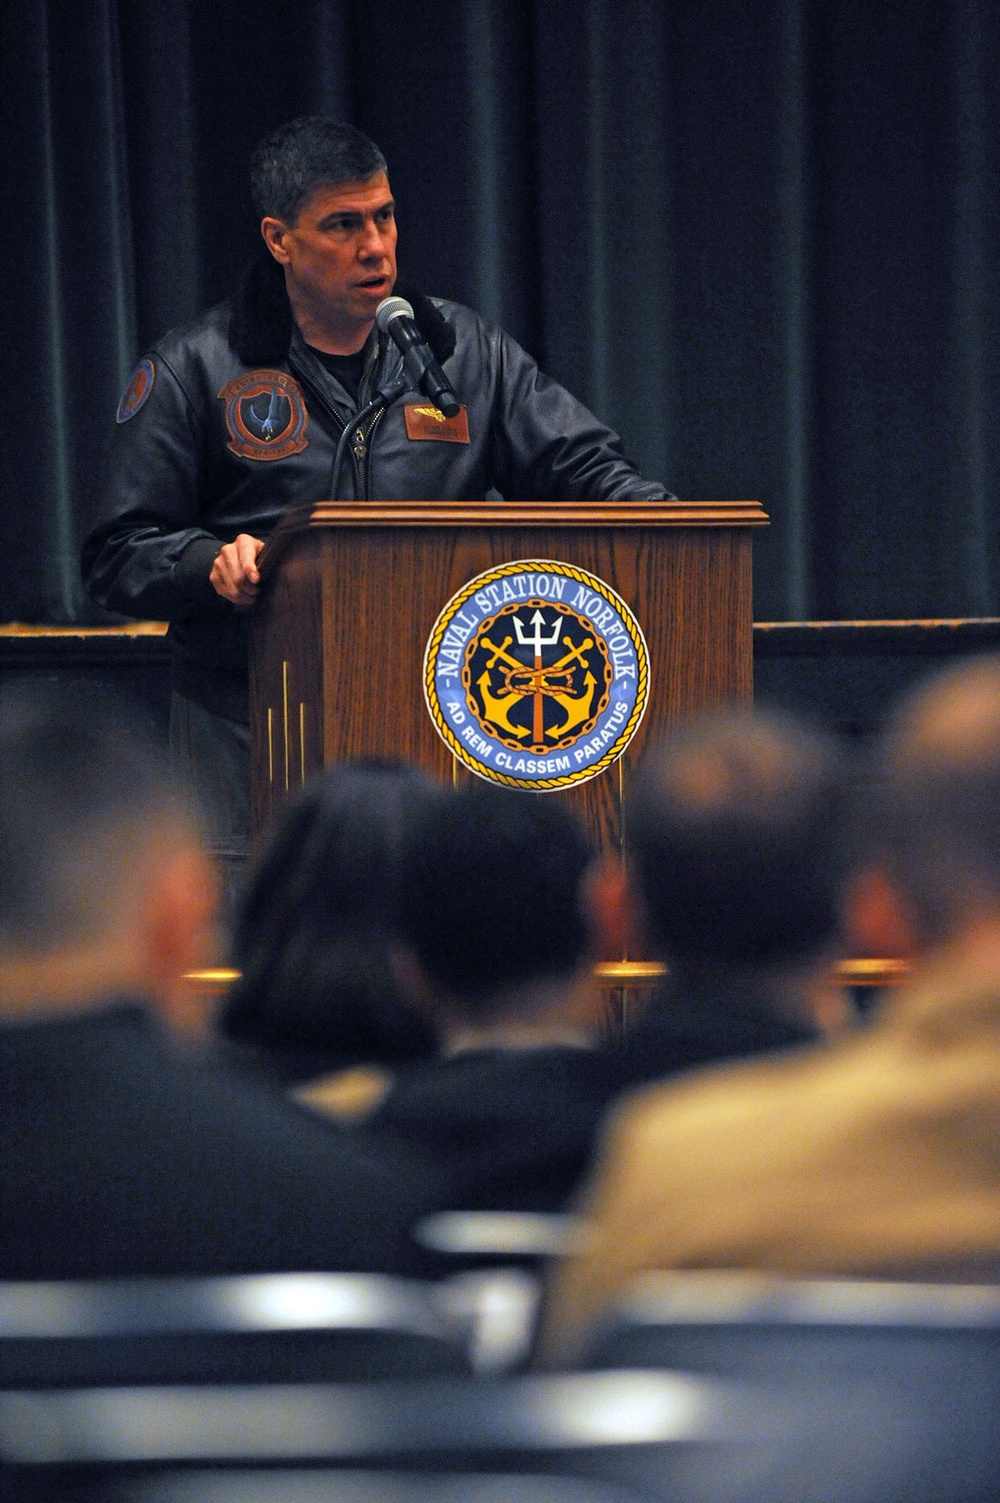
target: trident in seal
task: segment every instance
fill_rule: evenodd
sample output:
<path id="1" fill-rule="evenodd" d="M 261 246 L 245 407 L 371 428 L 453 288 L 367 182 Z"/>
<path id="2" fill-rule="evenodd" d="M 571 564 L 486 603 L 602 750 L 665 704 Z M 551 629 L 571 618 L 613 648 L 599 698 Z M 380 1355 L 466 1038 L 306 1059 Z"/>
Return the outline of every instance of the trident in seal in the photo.
<path id="1" fill-rule="evenodd" d="M 535 669 L 542 668 L 541 653 L 543 647 L 558 645 L 561 637 L 562 621 L 557 617 L 550 636 L 543 635 L 544 618 L 541 611 L 536 609 L 530 620 L 530 624 L 535 627 L 534 636 L 528 636 L 518 615 L 514 615 L 513 618 L 518 644 L 522 646 L 530 646 L 534 648 L 536 660 Z"/>
<path id="2" fill-rule="evenodd" d="M 558 616 L 549 636 L 543 634 L 544 618 L 540 609 L 536 609 L 529 622 L 534 628 L 534 636 L 528 636 L 518 615 L 512 616 L 519 645 L 534 647 L 534 668 L 536 675 L 542 670 L 542 647 L 558 645 L 561 638 L 562 622 Z M 534 697 L 533 734 L 535 744 L 543 744 L 543 698 L 541 680 L 537 680 Z"/>

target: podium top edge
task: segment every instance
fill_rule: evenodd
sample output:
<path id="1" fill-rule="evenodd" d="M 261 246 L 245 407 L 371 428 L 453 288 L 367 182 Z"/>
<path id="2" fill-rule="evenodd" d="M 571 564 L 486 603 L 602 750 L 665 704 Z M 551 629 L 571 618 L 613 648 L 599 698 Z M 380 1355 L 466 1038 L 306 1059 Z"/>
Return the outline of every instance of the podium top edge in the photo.
<path id="1" fill-rule="evenodd" d="M 769 518 L 758 501 L 694 501 L 666 500 L 653 502 L 533 502 L 393 501 L 364 503 L 327 501 L 293 509 L 283 515 L 279 528 L 394 526 L 475 526 L 497 528 L 539 525 L 566 527 L 645 527 L 768 526 Z"/>

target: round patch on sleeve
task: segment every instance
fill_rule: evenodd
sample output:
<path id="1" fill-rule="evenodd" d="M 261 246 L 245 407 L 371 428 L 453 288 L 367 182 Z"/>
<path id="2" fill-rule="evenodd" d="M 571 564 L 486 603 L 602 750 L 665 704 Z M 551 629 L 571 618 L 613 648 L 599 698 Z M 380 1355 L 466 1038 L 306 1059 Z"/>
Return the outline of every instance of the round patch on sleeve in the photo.
<path id="1" fill-rule="evenodd" d="M 152 391 L 155 377 L 155 369 L 151 358 L 142 358 L 131 377 L 119 403 L 116 418 L 117 423 L 122 424 L 134 417 L 146 403 Z"/>

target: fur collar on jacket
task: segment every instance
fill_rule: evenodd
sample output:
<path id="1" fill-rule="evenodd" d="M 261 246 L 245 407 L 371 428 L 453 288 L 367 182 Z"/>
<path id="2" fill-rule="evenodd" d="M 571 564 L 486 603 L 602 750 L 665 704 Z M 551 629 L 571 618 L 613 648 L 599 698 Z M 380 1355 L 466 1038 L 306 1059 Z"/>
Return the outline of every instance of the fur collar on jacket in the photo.
<path id="1" fill-rule="evenodd" d="M 287 356 L 293 329 L 293 322 L 282 269 L 271 256 L 266 254 L 259 257 L 246 271 L 234 297 L 230 331 L 230 342 L 236 354 L 246 365 L 257 366 L 280 362 Z M 412 304 L 416 321 L 440 365 L 453 353 L 456 341 L 453 327 L 426 296 L 401 278 L 393 291 Z"/>

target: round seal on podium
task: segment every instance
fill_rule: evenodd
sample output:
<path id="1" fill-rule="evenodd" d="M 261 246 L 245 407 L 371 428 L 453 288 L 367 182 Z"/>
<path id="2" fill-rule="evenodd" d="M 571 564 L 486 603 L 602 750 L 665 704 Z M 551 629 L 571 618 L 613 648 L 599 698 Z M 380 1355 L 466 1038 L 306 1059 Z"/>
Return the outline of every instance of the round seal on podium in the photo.
<path id="1" fill-rule="evenodd" d="M 442 739 L 461 762 L 479 776 L 512 787 L 542 791 L 565 789 L 600 774 L 621 756 L 641 721 L 650 692 L 648 652 L 641 628 L 625 602 L 601 579 L 575 566 L 554 560 L 524 560 L 501 565 L 471 579 L 444 607 L 428 640 L 424 663 L 424 689 L 429 712 Z"/>

